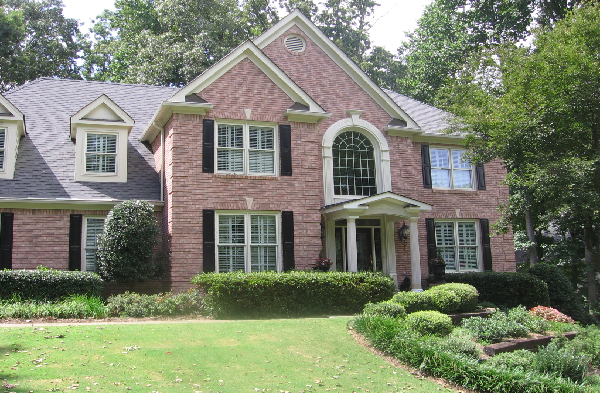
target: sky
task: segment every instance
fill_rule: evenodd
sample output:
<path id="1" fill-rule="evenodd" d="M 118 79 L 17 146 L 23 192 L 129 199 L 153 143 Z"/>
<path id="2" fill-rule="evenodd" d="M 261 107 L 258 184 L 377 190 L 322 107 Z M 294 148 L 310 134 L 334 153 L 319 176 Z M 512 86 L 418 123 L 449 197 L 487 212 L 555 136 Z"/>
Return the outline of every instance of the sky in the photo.
<path id="1" fill-rule="evenodd" d="M 394 54 L 405 37 L 405 32 L 413 30 L 416 26 L 416 22 L 421 16 L 426 5 L 430 4 L 433 0 L 378 0 L 380 6 L 376 8 L 376 12 L 371 21 L 372 27 L 369 32 L 372 43 L 378 46 L 383 46 Z M 78 19 L 85 24 L 81 31 L 87 32 L 91 25 L 90 21 L 105 9 L 114 9 L 114 0 L 63 0 L 65 7 L 63 12 L 66 17 Z"/>

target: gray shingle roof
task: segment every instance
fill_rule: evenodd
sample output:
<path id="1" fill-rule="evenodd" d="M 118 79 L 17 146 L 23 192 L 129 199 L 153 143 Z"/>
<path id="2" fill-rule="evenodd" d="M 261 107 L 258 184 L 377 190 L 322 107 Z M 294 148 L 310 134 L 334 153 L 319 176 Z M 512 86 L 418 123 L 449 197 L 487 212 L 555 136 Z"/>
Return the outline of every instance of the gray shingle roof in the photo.
<path id="1" fill-rule="evenodd" d="M 27 134 L 20 142 L 14 177 L 12 180 L 0 179 L 0 197 L 19 198 L 115 199 L 119 200 L 134 199 L 160 200 L 160 178 L 156 171 L 152 152 L 138 140 L 161 102 L 166 100 L 176 92 L 177 88 L 46 78 L 41 78 L 6 93 L 5 97 L 13 103 L 25 116 Z M 106 94 L 136 121 L 128 139 L 128 171 L 126 183 L 75 182 L 74 177 L 75 153 L 75 144 L 70 138 L 70 117 L 102 94 Z"/>
<path id="2" fill-rule="evenodd" d="M 426 134 L 432 133 L 435 134 L 446 134 L 442 131 L 449 126 L 449 125 L 446 119 L 451 115 L 447 112 L 404 95 L 385 89 L 383 89 L 385 93 L 389 95 L 421 128 Z"/>

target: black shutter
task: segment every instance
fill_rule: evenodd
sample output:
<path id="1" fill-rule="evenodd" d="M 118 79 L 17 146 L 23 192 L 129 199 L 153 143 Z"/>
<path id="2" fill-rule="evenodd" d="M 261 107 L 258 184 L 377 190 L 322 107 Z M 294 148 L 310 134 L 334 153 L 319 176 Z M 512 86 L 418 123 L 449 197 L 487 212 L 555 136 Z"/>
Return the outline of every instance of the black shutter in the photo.
<path id="1" fill-rule="evenodd" d="M 489 229 L 489 219 L 480 219 L 481 235 L 483 261 L 484 271 L 492 271 L 492 258 L 490 242 Z"/>
<path id="2" fill-rule="evenodd" d="M 12 269 L 12 257 L 13 235 L 13 227 L 14 213 L 10 212 L 4 212 L 0 214 L 0 270 L 5 269 Z"/>
<path id="3" fill-rule="evenodd" d="M 291 125 L 280 125 L 279 128 L 280 155 L 281 167 L 280 176 L 292 176 L 292 166 L 291 143 Z"/>
<path id="4" fill-rule="evenodd" d="M 486 190 L 484 166 L 483 164 L 478 164 L 476 166 L 477 188 L 479 190 Z"/>
<path id="5" fill-rule="evenodd" d="M 81 261 L 81 257 L 82 251 L 81 252 L 82 240 L 82 228 L 83 218 L 82 214 L 71 214 L 70 217 L 69 240 L 69 270 L 73 271 L 77 270 L 82 271 Z"/>
<path id="6" fill-rule="evenodd" d="M 203 122 L 203 172 L 208 173 L 214 173 L 214 120 L 208 119 L 204 119 Z"/>
<path id="7" fill-rule="evenodd" d="M 432 188 L 431 167 L 430 154 L 428 145 L 423 144 L 421 147 L 422 164 L 423 184 L 424 188 Z"/>
<path id="8" fill-rule="evenodd" d="M 203 210 L 203 272 L 215 272 L 215 210 Z"/>
<path id="9" fill-rule="evenodd" d="M 282 216 L 281 235 L 282 241 L 283 267 L 283 271 L 287 271 L 291 270 L 295 268 L 294 249 L 294 232 L 293 211 L 282 211 Z"/>
<path id="10" fill-rule="evenodd" d="M 425 218 L 426 227 L 427 249 L 427 255 L 428 261 L 432 259 L 437 257 L 437 253 L 435 233 L 435 222 L 433 218 Z M 429 272 L 430 275 L 434 272 Z"/>

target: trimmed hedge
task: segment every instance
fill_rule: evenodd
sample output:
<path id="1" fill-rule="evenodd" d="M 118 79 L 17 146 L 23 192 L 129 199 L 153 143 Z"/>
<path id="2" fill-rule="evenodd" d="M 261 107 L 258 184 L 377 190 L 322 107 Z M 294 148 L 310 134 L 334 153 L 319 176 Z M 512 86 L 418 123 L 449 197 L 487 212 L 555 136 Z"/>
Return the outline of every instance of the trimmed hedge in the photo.
<path id="1" fill-rule="evenodd" d="M 386 301 L 378 303 L 369 303 L 365 306 L 363 310 L 363 314 L 377 316 L 387 316 L 397 318 L 404 318 L 406 315 L 406 311 L 404 307 L 398 303 L 391 301 Z"/>
<path id="2" fill-rule="evenodd" d="M 432 288 L 423 292 L 400 292 L 394 295 L 392 301 L 400 304 L 405 307 L 407 313 L 431 310 L 440 312 L 446 314 L 451 314 L 476 311 L 478 301 L 478 294 L 476 289 L 472 286 L 465 284 L 443 284 Z"/>
<path id="3" fill-rule="evenodd" d="M 170 292 L 149 295 L 127 292 L 121 294 L 110 296 L 107 300 L 107 306 L 112 316 L 127 317 L 147 317 L 164 316 L 187 315 L 199 315 L 202 311 L 202 297 L 199 291 L 193 289 L 183 293 L 174 294 Z"/>
<path id="4" fill-rule="evenodd" d="M 436 311 L 418 311 L 408 315 L 406 321 L 407 326 L 411 329 L 422 335 L 430 335 L 442 337 L 450 334 L 453 329 L 453 324 L 451 319 L 449 316 Z"/>
<path id="5" fill-rule="evenodd" d="M 479 301 L 478 300 L 479 294 L 476 288 L 472 285 L 461 283 L 448 283 L 436 286 L 428 290 L 435 292 L 449 292 L 455 294 L 460 300 L 459 304 L 456 310 L 451 312 L 463 313 L 467 313 L 476 311 L 478 306 Z"/>
<path id="6" fill-rule="evenodd" d="M 475 287 L 479 293 L 479 301 L 484 302 L 490 302 L 500 307 L 512 308 L 521 305 L 530 308 L 540 305 L 549 305 L 550 303 L 548 292 L 548 285 L 538 278 L 528 274 L 509 272 L 474 272 L 470 273 L 446 274 L 446 282 L 463 283 L 469 284 Z"/>
<path id="7" fill-rule="evenodd" d="M 43 269 L 37 270 L 6 270 L 0 271 L 0 299 L 39 300 L 51 301 L 60 300 L 73 295 L 85 295 L 91 297 L 101 297 L 104 283 L 98 274 L 89 272 L 49 270 Z"/>
<path id="8" fill-rule="evenodd" d="M 569 279 L 559 267 L 542 263 L 535 265 L 528 270 L 528 274 L 533 275 L 545 282 L 548 287 L 550 306 L 556 309 L 577 321 L 586 324 L 592 324 L 597 323 L 587 310 L 581 296 L 577 294 Z"/>
<path id="9" fill-rule="evenodd" d="M 212 273 L 198 274 L 191 282 L 207 295 L 204 301 L 205 310 L 214 317 L 223 319 L 238 318 L 267 318 L 355 314 L 361 312 L 367 303 L 376 303 L 390 299 L 396 288 L 391 277 L 385 274 L 363 272 L 355 273 L 333 272 L 292 271 L 284 273 L 267 272 L 247 273 L 238 272 L 226 273 Z"/>

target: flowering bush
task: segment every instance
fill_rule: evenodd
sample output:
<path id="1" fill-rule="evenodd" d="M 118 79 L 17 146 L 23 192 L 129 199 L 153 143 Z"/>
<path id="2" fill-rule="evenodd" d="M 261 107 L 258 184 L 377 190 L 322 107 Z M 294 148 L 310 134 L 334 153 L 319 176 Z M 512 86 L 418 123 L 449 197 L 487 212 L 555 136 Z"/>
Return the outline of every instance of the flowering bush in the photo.
<path id="1" fill-rule="evenodd" d="M 575 322 L 574 320 L 566 315 L 555 309 L 550 307 L 541 306 L 537 306 L 531 309 L 530 309 L 529 313 L 534 316 L 544 319 L 548 321 L 552 321 L 564 323 L 569 323 L 574 324 Z"/>
<path id="2" fill-rule="evenodd" d="M 318 258 L 316 261 L 315 266 L 312 268 L 315 270 L 325 270 L 323 271 L 329 270 L 332 264 L 331 260 L 327 258 Z"/>

